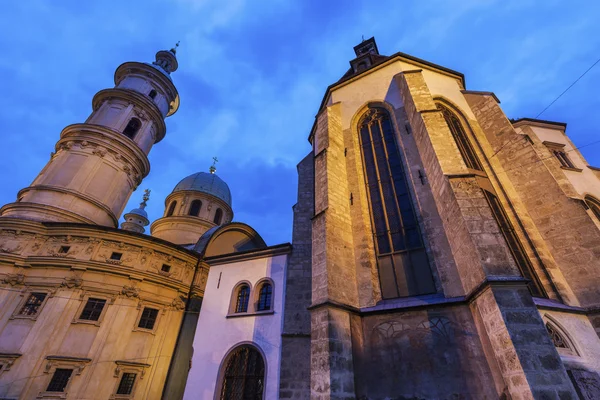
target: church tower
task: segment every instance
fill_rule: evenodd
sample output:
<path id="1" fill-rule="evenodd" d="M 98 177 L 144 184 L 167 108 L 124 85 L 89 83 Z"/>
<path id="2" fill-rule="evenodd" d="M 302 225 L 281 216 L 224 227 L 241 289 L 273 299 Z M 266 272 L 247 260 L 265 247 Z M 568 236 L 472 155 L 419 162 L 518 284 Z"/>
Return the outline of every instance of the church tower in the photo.
<path id="1" fill-rule="evenodd" d="M 0 209 L 1 216 L 22 218 L 39 221 L 72 222 L 118 227 L 118 220 L 130 196 L 151 169 L 147 156 L 153 145 L 163 139 L 166 133 L 165 118 L 175 113 L 179 106 L 179 95 L 169 75 L 178 68 L 176 48 L 159 51 L 153 63 L 127 62 L 118 67 L 114 75 L 115 88 L 98 91 L 92 101 L 93 111 L 84 123 L 70 125 L 64 128 L 49 161 L 30 186 L 21 190 L 17 196 L 17 201 L 6 205 Z"/>

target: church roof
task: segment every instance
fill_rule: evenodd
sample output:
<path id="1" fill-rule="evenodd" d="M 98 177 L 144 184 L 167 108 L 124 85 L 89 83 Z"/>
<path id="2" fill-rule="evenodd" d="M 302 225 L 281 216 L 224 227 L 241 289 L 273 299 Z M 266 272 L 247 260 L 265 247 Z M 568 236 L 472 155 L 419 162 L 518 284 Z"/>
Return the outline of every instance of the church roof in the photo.
<path id="1" fill-rule="evenodd" d="M 173 190 L 175 192 L 188 190 L 202 192 L 216 197 L 222 200 L 231 207 L 232 201 L 230 189 L 226 183 L 214 173 L 198 172 L 183 179 L 177 184 Z"/>

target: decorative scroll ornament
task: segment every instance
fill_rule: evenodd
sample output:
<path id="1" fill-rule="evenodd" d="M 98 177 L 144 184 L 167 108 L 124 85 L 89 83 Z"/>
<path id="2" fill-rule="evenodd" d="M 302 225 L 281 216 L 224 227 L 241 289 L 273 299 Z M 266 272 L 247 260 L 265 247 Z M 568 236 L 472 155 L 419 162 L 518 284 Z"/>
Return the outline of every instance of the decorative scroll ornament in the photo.
<path id="1" fill-rule="evenodd" d="M 11 285 L 12 286 L 23 284 L 25 278 L 24 274 L 7 274 L 3 279 L 3 283 L 6 283 Z"/>
<path id="2" fill-rule="evenodd" d="M 133 297 L 139 297 L 139 289 L 135 287 L 126 285 L 126 287 L 125 285 L 120 293 L 130 298 Z"/>
<path id="3" fill-rule="evenodd" d="M 180 311 L 184 309 L 185 308 L 185 304 L 181 299 L 180 297 L 176 297 L 171 304 L 174 309 L 178 311 Z"/>
<path id="4" fill-rule="evenodd" d="M 66 287 L 70 289 L 78 287 L 82 287 L 81 286 L 83 282 L 83 279 L 79 277 L 66 277 L 61 284 L 61 287 Z"/>

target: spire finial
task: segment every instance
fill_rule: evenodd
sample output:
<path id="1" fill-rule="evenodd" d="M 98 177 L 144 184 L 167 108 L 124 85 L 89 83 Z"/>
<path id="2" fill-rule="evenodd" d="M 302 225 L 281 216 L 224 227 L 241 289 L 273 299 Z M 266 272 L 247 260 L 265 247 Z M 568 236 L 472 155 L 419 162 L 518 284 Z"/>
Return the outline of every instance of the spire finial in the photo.
<path id="1" fill-rule="evenodd" d="M 176 51 L 180 44 L 180 41 L 178 41 L 173 48 L 172 47 L 170 51 L 174 54 L 176 54 Z"/>
<path id="2" fill-rule="evenodd" d="M 216 164 L 218 161 L 217 157 L 213 157 L 213 164 L 210 166 L 209 171 L 212 175 L 213 174 L 216 172 Z"/>
<path id="3" fill-rule="evenodd" d="M 150 198 L 151 189 L 145 189 L 144 191 L 143 200 L 141 204 L 140 202 L 140 208 L 143 209 L 147 206 L 147 202 Z"/>

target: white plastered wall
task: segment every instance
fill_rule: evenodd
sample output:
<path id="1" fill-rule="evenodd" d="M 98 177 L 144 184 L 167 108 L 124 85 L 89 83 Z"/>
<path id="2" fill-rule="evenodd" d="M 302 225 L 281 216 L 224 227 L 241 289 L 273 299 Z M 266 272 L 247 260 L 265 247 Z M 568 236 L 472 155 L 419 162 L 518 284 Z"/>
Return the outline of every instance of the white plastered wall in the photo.
<path id="1" fill-rule="evenodd" d="M 232 348 L 239 344 L 251 342 L 262 351 L 265 358 L 266 372 L 264 399 L 278 399 L 279 374 L 284 286 L 284 277 L 287 260 L 287 255 L 276 256 L 211 266 L 193 346 L 194 350 L 191 369 L 188 378 L 183 400 L 211 400 L 215 398 L 215 390 L 218 394 L 221 389 L 216 387 L 220 368 L 224 358 Z M 271 278 L 273 282 L 273 314 L 227 318 L 233 289 L 242 281 L 249 281 L 252 286 L 252 297 L 258 281 L 266 277 Z"/>

